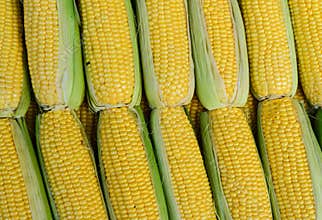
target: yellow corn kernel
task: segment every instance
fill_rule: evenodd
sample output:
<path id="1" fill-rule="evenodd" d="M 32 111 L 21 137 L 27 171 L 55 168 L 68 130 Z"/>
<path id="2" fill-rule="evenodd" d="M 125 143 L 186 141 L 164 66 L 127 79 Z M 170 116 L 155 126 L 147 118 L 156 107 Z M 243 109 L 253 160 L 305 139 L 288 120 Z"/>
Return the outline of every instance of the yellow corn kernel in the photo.
<path id="1" fill-rule="evenodd" d="M 0 219 L 32 219 L 26 188 L 21 169 L 18 156 L 12 134 L 13 130 L 10 123 L 10 119 L 0 119 L 0 164 L 1 162 L 0 171 Z"/>
<path id="2" fill-rule="evenodd" d="M 246 104 L 242 109 L 244 112 L 246 116 L 247 121 L 249 125 L 253 132 L 256 130 L 257 122 L 257 101 L 255 97 L 253 96 L 251 92 L 249 92 L 248 97 Z"/>
<path id="3" fill-rule="evenodd" d="M 77 115 L 81 122 L 84 127 L 85 132 L 93 148 L 97 147 L 96 146 L 97 125 L 97 121 L 98 119 L 97 114 L 91 111 L 86 100 L 84 100 L 84 101 L 80 107 L 76 112 Z"/>
<path id="4" fill-rule="evenodd" d="M 0 3 L 1 7 L 0 12 L 1 21 L 0 19 L 0 28 L 1 32 L 0 37 L 0 61 L 0 109 L 10 109 L 15 110 L 18 106 L 21 98 L 22 92 L 24 73 L 24 64 L 23 29 L 23 23 L 20 2 L 19 0 L 2 0 Z"/>
<path id="5" fill-rule="evenodd" d="M 57 89 L 61 84 L 60 79 L 57 74 L 58 70 L 59 42 L 59 31 L 57 1 L 55 0 L 24 0 L 24 21 L 26 40 L 26 44 L 28 51 L 28 61 L 31 79 L 34 92 L 40 103 L 44 103 L 50 105 L 61 104 L 59 98 L 62 94 L 58 94 L 61 89 Z"/>
<path id="6" fill-rule="evenodd" d="M 130 32 L 128 12 L 126 6 L 126 0 L 112 0 L 106 1 L 96 0 L 80 0 L 80 10 L 81 14 L 84 45 L 84 50 L 86 70 L 97 101 L 101 105 L 108 105 L 127 104 L 131 102 L 135 84 L 135 67 L 134 52 Z"/>
<path id="7" fill-rule="evenodd" d="M 109 191 L 109 195 L 115 214 L 118 219 L 160 219 L 154 187 L 152 181 L 146 152 L 144 144 L 141 138 L 141 131 L 135 115 L 126 107 L 121 108 L 115 108 L 104 110 L 100 113 L 100 128 L 99 132 L 100 140 L 100 151 L 102 163 L 104 168 L 107 187 Z"/>
<path id="8" fill-rule="evenodd" d="M 147 7 L 149 27 L 149 34 L 153 59 L 154 71 L 156 77 L 161 98 L 163 103 L 168 106 L 172 106 L 182 104 L 183 100 L 186 100 L 191 88 L 192 61 L 190 51 L 190 42 L 188 33 L 187 12 L 185 1 L 181 0 L 167 1 L 169 0 L 146 0 L 145 2 Z"/>
<path id="9" fill-rule="evenodd" d="M 233 219 L 272 219 L 270 201 L 263 170 L 254 139 L 244 113 L 242 109 L 236 108 L 219 108 L 210 112 L 214 150 L 216 154 L 220 173 L 221 181 L 224 193 L 226 199 Z"/>
<path id="10" fill-rule="evenodd" d="M 215 210 L 209 183 L 198 144 L 191 125 L 182 107 L 177 107 L 175 108 L 165 108 L 160 110 L 160 125 L 162 141 L 166 153 L 169 169 L 171 185 L 174 195 L 174 199 L 178 207 L 181 219 L 215 219 L 216 217 Z"/>
<path id="11" fill-rule="evenodd" d="M 237 84 L 238 77 L 237 74 L 236 50 L 235 39 L 235 35 L 232 18 L 232 12 L 231 5 L 230 1 L 226 0 L 202 0 L 203 6 L 203 10 L 207 28 L 208 37 L 210 41 L 211 45 L 212 53 L 214 57 L 219 73 L 223 80 L 225 84 L 226 94 L 230 101 L 235 95 L 235 91 Z"/>
<path id="12" fill-rule="evenodd" d="M 296 0 L 290 0 L 288 1 L 290 8 L 294 31 L 299 67 L 299 73 L 303 89 L 306 96 L 311 104 L 322 107 L 322 35 L 322 2 L 317 0 L 300 1 Z"/>
<path id="13" fill-rule="evenodd" d="M 199 122 L 200 117 L 200 113 L 204 111 L 205 111 L 205 109 L 201 104 L 196 94 L 195 94 L 192 99 L 188 109 L 189 109 L 189 113 L 192 126 L 195 132 L 197 137 L 199 137 L 200 121 Z"/>
<path id="14" fill-rule="evenodd" d="M 91 156 L 91 151 L 89 147 L 85 142 L 82 130 L 74 115 L 69 110 L 59 110 L 55 111 L 50 111 L 42 115 L 40 125 L 40 149 L 44 166 L 45 173 L 47 177 L 49 187 L 59 218 L 63 219 L 67 218 L 102 219 L 106 219 L 107 215 L 104 204 L 103 197 L 101 193 L 99 182 L 94 165 L 94 160 Z"/>
<path id="15" fill-rule="evenodd" d="M 260 100 L 267 98 L 274 98 L 284 96 L 288 96 L 293 94 L 294 79 L 292 66 L 294 65 L 291 56 L 292 49 L 289 42 L 287 27 L 285 10 L 283 5 L 283 1 L 279 0 L 240 0 L 241 9 L 243 15 L 246 33 L 249 59 L 250 73 L 250 77 L 252 89 L 256 98 Z"/>
<path id="16" fill-rule="evenodd" d="M 301 125 L 298 114 L 291 98 L 284 98 L 263 102 L 260 114 L 261 126 L 271 172 L 275 192 L 280 212 L 281 219 L 316 219 L 315 211 L 318 207 L 315 206 L 310 169 L 305 146 L 302 134 Z"/>

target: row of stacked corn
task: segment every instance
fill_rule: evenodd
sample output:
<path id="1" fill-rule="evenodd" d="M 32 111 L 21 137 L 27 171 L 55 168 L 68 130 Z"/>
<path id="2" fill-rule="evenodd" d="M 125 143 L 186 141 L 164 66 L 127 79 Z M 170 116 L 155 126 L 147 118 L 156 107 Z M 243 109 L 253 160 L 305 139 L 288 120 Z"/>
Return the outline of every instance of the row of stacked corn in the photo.
<path id="1" fill-rule="evenodd" d="M 8 40 L 0 46 L 8 46 L 1 53 L 7 61 L 0 72 L 5 76 L 1 83 L 4 100 L 1 107 L 2 135 L 1 159 L 4 163 L 0 185 L 5 193 L 0 195 L 0 217 L 7 219 L 22 218 L 45 219 L 76 218 L 105 219 L 216 219 L 291 219 L 322 219 L 321 206 L 322 176 L 321 153 L 302 105 L 292 98 L 297 88 L 297 67 L 294 42 L 288 6 L 285 1 L 261 0 L 252 1 L 240 0 L 241 12 L 237 0 L 178 0 L 171 2 L 164 0 L 136 0 L 133 6 L 130 0 L 97 1 L 93 0 L 63 1 L 25 0 L 23 4 L 27 53 L 32 86 L 40 111 L 36 120 L 36 137 L 38 158 L 42 174 L 42 179 L 23 117 L 29 104 L 28 77 L 25 70 L 21 14 L 19 0 L 13 0 L 5 5 L 5 18 L 14 24 L 3 39 Z M 320 28 L 316 22 L 320 17 L 322 3 L 317 3 L 318 13 L 308 13 L 313 6 L 290 1 L 296 43 L 299 49 L 305 42 L 314 56 L 298 49 L 300 73 L 305 94 L 312 105 L 321 106 L 321 83 L 314 86 L 316 82 L 310 73 L 320 67 L 318 37 L 312 33 L 310 39 L 301 39 L 302 34 Z M 256 128 L 244 105 L 254 106 L 256 102 L 249 93 L 249 71 L 252 91 L 259 103 L 258 116 L 259 155 L 251 129 Z M 149 116 L 152 144 L 140 106 L 143 83 L 151 111 Z M 203 158 L 197 140 L 183 106 L 191 105 L 191 112 L 210 111 L 192 115 L 193 125 L 201 126 L 199 137 L 202 143 Z M 88 106 L 98 114 L 97 131 L 93 130 L 94 114 L 89 112 Z M 87 86 L 87 101 L 80 108 L 85 92 L 83 62 Z M 193 108 L 198 101 L 196 96 L 192 99 L 196 80 L 196 93 L 203 107 Z M 96 146 L 98 165 L 96 165 L 91 145 Z M 3 72 L 15 72 L 16 78 Z M 136 12 L 138 24 L 136 29 L 134 10 Z M 90 144 L 84 130 L 89 132 Z M 12 192 L 16 192 L 15 198 L 11 197 Z"/>

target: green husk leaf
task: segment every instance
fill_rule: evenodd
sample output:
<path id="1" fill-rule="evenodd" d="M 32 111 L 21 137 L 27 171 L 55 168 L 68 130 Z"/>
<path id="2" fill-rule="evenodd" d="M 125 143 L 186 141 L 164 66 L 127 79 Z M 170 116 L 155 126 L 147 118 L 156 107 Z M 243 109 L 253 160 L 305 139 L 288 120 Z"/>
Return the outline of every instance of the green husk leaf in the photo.
<path id="1" fill-rule="evenodd" d="M 313 126 L 316 137 L 319 143 L 321 150 L 322 148 L 322 108 L 319 108 L 313 118 L 312 121 Z"/>
<path id="2" fill-rule="evenodd" d="M 59 17 L 59 56 L 58 65 L 59 67 L 58 72 L 59 82 L 61 82 L 62 92 L 61 90 L 62 99 L 63 103 L 71 109 L 77 109 L 81 104 L 84 98 L 85 90 L 84 78 L 83 74 L 82 53 L 81 48 L 79 28 L 78 18 L 77 17 L 78 13 L 76 9 L 74 0 L 57 0 L 57 6 Z"/>
<path id="3" fill-rule="evenodd" d="M 162 184 L 156 161 L 153 150 L 148 131 L 144 120 L 144 116 L 140 106 L 133 108 L 129 108 L 129 110 L 136 118 L 138 124 L 140 128 L 140 133 L 141 139 L 144 145 L 147 159 L 150 170 L 151 177 L 153 186 L 154 186 L 154 190 L 159 209 L 160 219 L 168 219 L 168 215 L 166 203 L 162 187 Z M 102 159 L 101 146 L 101 135 L 100 137 L 101 124 L 102 122 L 99 116 L 98 127 L 98 133 L 97 137 L 98 149 L 98 154 L 100 171 L 105 197 L 109 199 L 108 185 L 107 187 L 106 181 L 105 172 Z M 111 214 L 112 212 L 113 219 L 116 219 L 113 209 L 112 205 L 109 201 L 108 204 L 109 210 Z"/>
<path id="4" fill-rule="evenodd" d="M 134 67 L 134 72 L 135 82 L 132 99 L 130 103 L 120 103 L 116 105 L 112 105 L 108 103 L 100 103 L 97 99 L 95 95 L 95 90 L 93 85 L 91 82 L 90 72 L 86 71 L 86 75 L 88 90 L 89 104 L 93 110 L 93 111 L 97 112 L 104 109 L 109 108 L 127 106 L 131 108 L 140 104 L 142 93 L 142 84 L 139 53 L 137 38 L 137 33 L 135 19 L 133 11 L 132 4 L 130 0 L 124 0 L 128 16 L 128 23 L 130 31 L 130 36 L 132 44 L 133 51 Z M 110 92 L 116 92 L 115 90 Z"/>
<path id="5" fill-rule="evenodd" d="M 293 102 L 298 112 L 299 122 L 300 120 L 303 136 L 303 140 L 305 144 L 308 161 L 311 173 L 312 182 L 315 201 L 316 219 L 322 219 L 322 180 L 322 153 L 320 147 L 312 129 L 310 121 L 302 105 L 298 101 L 293 99 Z"/>
<path id="6" fill-rule="evenodd" d="M 160 173 L 162 179 L 163 187 L 168 208 L 169 218 L 175 220 L 180 220 L 181 218 L 179 208 L 175 198 L 174 191 L 172 187 L 171 177 L 169 172 L 170 168 L 162 136 L 160 121 L 161 120 L 160 109 L 155 109 L 151 111 L 150 120 L 151 126 L 153 141 L 155 147 L 155 151 Z"/>
<path id="7" fill-rule="evenodd" d="M 25 181 L 32 217 L 34 219 L 42 219 L 51 220 L 52 216 L 42 178 L 40 171 L 39 166 L 27 128 L 26 123 L 24 118 L 20 118 L 16 119 L 12 119 L 11 124 L 13 131 L 13 136 L 21 167 L 22 167 L 22 174 Z"/>
<path id="8" fill-rule="evenodd" d="M 213 138 L 211 134 L 212 126 L 211 120 L 209 116 L 208 112 L 202 112 L 200 115 L 200 123 L 202 139 L 202 145 L 201 145 L 203 153 L 207 174 L 211 185 L 212 190 L 218 217 L 220 219 L 232 219 L 229 207 L 225 197 L 220 178 L 220 172 L 217 160 L 216 154 L 214 153 Z"/>
<path id="9" fill-rule="evenodd" d="M 47 193 L 52 211 L 55 220 L 56 219 L 60 219 L 58 211 L 55 204 L 53 196 L 50 189 L 50 186 L 47 174 L 45 168 L 45 164 L 42 156 L 40 140 L 41 132 L 40 126 L 42 118 L 42 114 L 38 114 L 36 120 L 36 134 L 37 150 L 39 161 L 47 191 Z M 83 138 L 83 142 L 85 145 L 89 153 L 91 158 L 92 164 L 94 166 L 95 174 L 97 178 L 98 181 L 100 179 L 99 178 L 94 156 L 93 151 L 89 144 L 85 131 L 79 119 L 78 118 L 76 113 L 72 110 L 67 110 L 65 111 L 70 111 L 70 113 L 79 126 L 79 128 Z M 106 204 L 106 200 L 104 198 L 102 190 L 101 192 L 103 204 L 107 211 L 108 204 Z M 45 114 L 47 113 L 42 113 Z M 109 218 L 112 219 L 114 218 Z"/>
<path id="10" fill-rule="evenodd" d="M 261 101 L 258 105 L 257 114 L 257 119 L 258 139 L 258 144 L 259 152 L 262 162 L 262 164 L 264 171 L 269 194 L 271 203 L 271 207 L 274 220 L 275 219 L 281 219 L 280 216 L 280 212 L 276 196 L 274 189 L 272 177 L 270 167 L 268 156 L 266 149 L 265 141 L 263 131 L 261 125 L 261 123 L 262 102 Z"/>
<path id="11" fill-rule="evenodd" d="M 143 73 L 145 93 L 151 108 L 158 108 L 167 106 L 167 103 L 164 103 L 161 93 L 156 74 L 154 70 L 153 56 L 151 47 L 151 43 L 149 29 L 148 13 L 145 2 L 144 0 L 136 0 L 136 8 L 138 24 L 139 37 L 141 56 L 141 60 L 143 69 Z M 195 86 L 192 55 L 189 55 L 190 59 L 190 85 L 188 93 L 186 97 L 178 103 L 175 104 L 175 106 L 179 106 L 188 104 L 191 100 L 193 95 Z M 189 23 L 188 14 L 188 5 L 186 0 L 184 0 L 187 17 L 187 29 L 189 40 L 190 41 Z M 190 47 L 190 51 L 192 51 Z"/>
<path id="12" fill-rule="evenodd" d="M 249 87 L 249 74 L 248 59 L 245 34 L 243 22 L 237 0 L 232 0 L 230 3 L 232 20 L 235 34 L 236 54 L 238 69 L 238 78 L 237 83 L 235 86 L 235 96 L 229 101 L 227 96 L 224 82 L 219 72 L 213 55 L 211 51 L 211 45 L 208 37 L 206 24 L 203 13 L 203 9 L 200 0 L 189 1 L 189 6 L 191 29 L 192 42 L 196 73 L 197 93 L 202 104 L 209 110 L 227 106 L 233 106 L 240 107 L 246 104 Z"/>

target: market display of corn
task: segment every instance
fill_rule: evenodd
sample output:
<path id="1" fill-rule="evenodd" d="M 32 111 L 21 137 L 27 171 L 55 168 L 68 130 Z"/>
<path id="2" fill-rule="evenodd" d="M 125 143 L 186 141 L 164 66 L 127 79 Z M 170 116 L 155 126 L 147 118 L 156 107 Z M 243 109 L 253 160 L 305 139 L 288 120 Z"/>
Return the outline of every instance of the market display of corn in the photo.
<path id="1" fill-rule="evenodd" d="M 322 0 L 139 0 L 0 0 L 0 96 L 0 219 L 34 219 L 38 220 L 65 219 L 235 219 L 322 219 L 322 36 Z"/>

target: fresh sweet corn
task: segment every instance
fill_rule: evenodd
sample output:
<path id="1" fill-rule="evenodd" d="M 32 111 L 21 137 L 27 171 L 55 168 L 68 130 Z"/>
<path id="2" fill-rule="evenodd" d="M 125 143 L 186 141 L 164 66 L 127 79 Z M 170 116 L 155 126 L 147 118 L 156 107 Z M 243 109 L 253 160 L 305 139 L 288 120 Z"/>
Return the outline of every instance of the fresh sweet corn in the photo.
<path id="1" fill-rule="evenodd" d="M 191 125 L 184 111 L 183 107 L 177 107 L 173 108 L 154 109 L 151 114 L 152 131 L 158 160 L 169 210 L 170 219 L 215 219 L 216 214 L 209 183 L 198 144 Z"/>
<path id="2" fill-rule="evenodd" d="M 31 219 L 31 210 L 29 204 L 27 193 L 27 189 L 25 183 L 22 173 L 22 168 L 20 164 L 18 155 L 12 134 L 13 131 L 11 126 L 10 119 L 0 119 L 0 159 L 1 163 L 0 170 L 0 219 Z"/>
<path id="3" fill-rule="evenodd" d="M 59 218 L 63 219 L 67 218 L 100 219 L 104 219 L 108 218 L 102 193 L 94 164 L 94 159 L 90 148 L 86 141 L 84 132 L 74 113 L 68 110 L 54 110 L 42 114 L 38 122 L 38 129 L 39 143 L 38 148 L 43 166 L 43 170 L 52 201 L 52 205 L 55 218 Z"/>
<path id="4" fill-rule="evenodd" d="M 50 209 L 37 160 L 31 141 L 29 137 L 25 120 L 22 118 L 17 119 L 1 118 L 0 121 L 0 173 L 0 219 L 42 219 L 51 220 L 52 218 Z"/>
<path id="5" fill-rule="evenodd" d="M 304 92 L 311 105 L 322 107 L 322 35 L 322 1 L 314 0 L 298 1 L 300 0 L 289 0 L 288 2 L 290 8 L 294 31 L 296 46 L 299 68 L 299 74 Z"/>
<path id="6" fill-rule="evenodd" d="M 176 0 L 172 1 L 162 0 L 137 0 L 137 7 L 139 28 L 141 44 L 141 49 L 145 88 L 147 96 L 150 106 L 154 107 L 183 105 L 189 103 L 192 97 L 194 89 L 194 81 L 193 64 L 191 56 L 188 17 L 186 0 Z"/>
<path id="7" fill-rule="evenodd" d="M 263 170 L 252 132 L 248 124 L 243 110 L 239 108 L 222 108 L 213 110 L 208 113 L 203 113 L 201 117 L 201 121 L 204 149 L 208 166 L 210 172 L 207 174 L 213 179 L 212 184 L 218 212 L 220 219 L 228 219 L 228 216 L 233 219 L 273 219 L 270 203 L 270 200 Z M 214 181 L 217 176 L 217 182 Z"/>
<path id="8" fill-rule="evenodd" d="M 135 112 L 125 107 L 104 110 L 100 112 L 99 127 L 99 159 L 104 169 L 102 174 L 116 218 L 119 219 L 160 219 L 167 218 L 167 214 L 164 211 L 166 208 L 159 174 L 156 168 L 156 162 L 153 155 L 153 151 L 151 145 L 145 141 L 142 132 L 145 132 L 141 126 L 146 126 L 139 121 Z"/>
<path id="9" fill-rule="evenodd" d="M 310 111 L 310 108 L 306 98 L 303 91 L 301 84 L 299 84 L 299 85 L 294 96 L 294 99 L 298 100 L 302 105 L 303 103 L 304 108 L 306 111 Z"/>
<path id="10" fill-rule="evenodd" d="M 226 0 L 202 0 L 202 6 L 208 34 L 208 37 L 211 44 L 211 51 L 214 57 L 218 71 L 225 85 L 225 89 L 226 93 L 228 99 L 231 99 L 235 94 L 235 89 L 237 85 L 238 76 L 238 72 L 236 54 L 236 36 L 234 24 L 232 20 L 232 10 L 231 6 L 230 1 Z"/>
<path id="11" fill-rule="evenodd" d="M 294 42 L 287 1 L 277 0 L 239 0 L 245 24 L 250 70 L 250 77 L 253 94 L 258 100 L 262 100 L 294 95 L 297 87 L 297 68 Z"/>
<path id="12" fill-rule="evenodd" d="M 191 27 L 191 32 L 192 44 L 196 75 L 197 93 L 201 102 L 206 109 L 215 109 L 230 106 L 242 107 L 246 102 L 249 85 L 249 78 L 247 50 L 243 22 L 241 14 L 237 1 L 219 0 L 197 0 L 195 1 L 189 1 L 189 19 Z"/>
<path id="13" fill-rule="evenodd" d="M 73 0 L 67 0 L 63 1 L 55 0 L 23 0 L 24 16 L 24 21 L 25 35 L 29 67 L 33 90 L 39 105 L 45 108 L 51 109 L 54 105 L 67 106 L 73 109 L 77 109 L 83 100 L 84 94 L 84 83 L 79 31 L 76 17 L 77 15 L 75 4 Z"/>
<path id="14" fill-rule="evenodd" d="M 273 201 L 274 210 L 279 210 L 279 218 L 284 219 L 322 219 L 322 213 L 321 207 L 322 203 L 322 183 L 321 152 L 313 133 L 310 123 L 301 105 L 294 99 L 286 97 L 281 99 L 271 100 L 260 103 L 259 108 L 259 135 L 260 147 L 268 181 L 272 183 L 275 193 L 272 197 Z"/>
<path id="15" fill-rule="evenodd" d="M 127 0 L 112 0 L 108 1 L 90 0 L 80 0 L 80 8 L 82 24 L 82 34 L 84 42 L 84 50 L 86 71 L 88 82 L 88 86 L 91 98 L 95 106 L 120 106 L 125 104 L 129 104 L 133 102 L 137 102 L 139 77 L 140 72 L 139 67 L 137 42 L 132 9 L 131 2 Z"/>
<path id="16" fill-rule="evenodd" d="M 1 19 L 0 20 L 0 27 L 1 31 L 0 38 L 0 49 L 1 47 L 0 57 L 1 61 L 0 66 L 0 116 L 7 113 L 11 114 L 15 112 L 19 107 L 26 97 L 23 96 L 29 96 L 29 91 L 24 88 L 24 84 L 26 84 L 25 71 L 25 61 L 23 41 L 23 22 L 20 1 L 18 0 L 1 0 L 0 3 L 1 7 L 0 12 Z M 22 114 L 23 116 L 28 107 L 29 102 L 23 106 L 25 110 Z"/>

